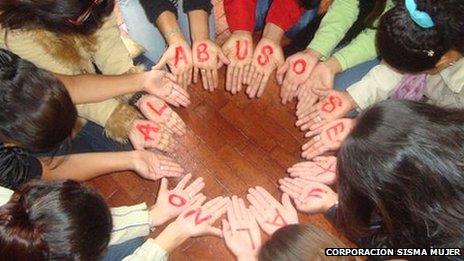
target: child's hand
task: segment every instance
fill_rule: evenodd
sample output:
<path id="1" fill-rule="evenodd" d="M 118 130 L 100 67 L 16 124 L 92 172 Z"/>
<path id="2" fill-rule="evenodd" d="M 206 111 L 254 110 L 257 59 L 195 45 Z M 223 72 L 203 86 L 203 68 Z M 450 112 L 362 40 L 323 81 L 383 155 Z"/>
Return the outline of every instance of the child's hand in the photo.
<path id="1" fill-rule="evenodd" d="M 298 91 L 307 80 L 318 61 L 318 57 L 315 53 L 310 50 L 306 50 L 295 54 L 287 58 L 284 64 L 278 68 L 276 76 L 278 82 L 281 86 L 281 95 L 282 103 L 285 104 L 290 101 L 297 96 Z"/>
<path id="2" fill-rule="evenodd" d="M 183 178 L 182 178 L 175 188 L 171 190 L 168 190 L 168 180 L 164 178 L 162 179 L 157 198 L 156 203 L 150 210 L 151 226 L 158 226 L 163 224 L 171 219 L 176 217 L 192 204 L 198 201 L 203 201 L 207 198 L 199 192 L 204 188 L 205 184 L 203 178 L 199 177 L 189 185 L 185 187 L 188 182 L 192 178 L 192 174 L 188 174 Z"/>
<path id="3" fill-rule="evenodd" d="M 170 45 L 161 58 L 158 64 L 153 67 L 153 69 L 162 69 L 166 65 L 168 65 L 170 70 L 177 78 L 177 83 L 185 89 L 192 83 L 192 75 L 193 65 L 192 56 L 192 52 L 190 47 L 185 40 L 182 40 Z"/>
<path id="4" fill-rule="evenodd" d="M 256 47 L 253 57 L 251 65 L 247 70 L 245 83 L 249 85 L 247 88 L 246 93 L 250 98 L 261 97 L 267 85 L 267 83 L 271 74 L 276 68 L 284 63 L 284 58 L 283 54 L 282 47 L 271 40 L 264 38 L 262 38 Z"/>
<path id="5" fill-rule="evenodd" d="M 249 209 L 246 208 L 243 199 L 233 196 L 227 207 L 227 217 L 228 221 L 222 219 L 222 231 L 226 245 L 239 260 L 244 260 L 252 258 L 257 259 L 260 247 L 261 247 L 261 236 L 259 227 Z"/>
<path id="6" fill-rule="evenodd" d="M 203 84 L 204 90 L 214 91 L 218 86 L 218 70 L 225 64 L 229 64 L 229 60 L 222 51 L 222 49 L 215 43 L 210 40 L 204 40 L 200 41 L 194 41 L 192 46 L 193 56 L 194 71 L 193 78 L 194 83 L 198 82 L 199 73 L 201 77 Z"/>
<path id="7" fill-rule="evenodd" d="M 226 212 L 227 203 L 231 200 L 228 198 L 218 197 L 209 201 L 202 206 L 203 201 L 198 201 L 193 204 L 183 212 L 179 215 L 175 222 L 178 226 L 183 228 L 186 234 L 190 237 L 195 237 L 205 235 L 212 235 L 221 237 L 222 233 L 221 229 L 212 226 L 214 222 Z"/>
<path id="8" fill-rule="evenodd" d="M 170 131 L 182 137 L 186 132 L 186 126 L 184 122 L 177 113 L 172 110 L 165 102 L 152 95 L 145 95 L 138 100 L 136 104 L 144 116 L 149 120 L 158 124 L 163 125 Z"/>
<path id="9" fill-rule="evenodd" d="M 309 130 L 314 130 L 336 119 L 343 117 L 351 110 L 356 106 L 354 101 L 351 97 L 347 92 L 330 91 L 326 97 L 315 105 L 309 107 L 307 106 L 302 106 L 301 110 L 297 112 L 298 120 L 296 124 L 302 131 Z"/>
<path id="10" fill-rule="evenodd" d="M 240 92 L 245 81 L 246 75 L 246 68 L 250 66 L 253 54 L 253 41 L 252 36 L 250 32 L 242 31 L 235 31 L 224 44 L 222 47 L 223 53 L 227 56 L 230 61 L 230 63 L 227 68 L 226 81 L 226 90 L 234 94 Z"/>
<path id="11" fill-rule="evenodd" d="M 177 107 L 182 106 L 187 107 L 190 103 L 190 97 L 186 90 L 184 89 L 176 83 L 176 77 L 172 74 L 165 71 L 159 70 L 152 70 L 144 73 L 145 77 L 144 85 L 144 91 L 145 91 Z"/>
<path id="12" fill-rule="evenodd" d="M 250 209 L 254 217 L 255 217 L 263 231 L 270 235 L 271 235 L 278 229 L 285 226 L 298 223 L 298 218 L 297 213 L 290 200 L 289 196 L 286 194 L 282 194 L 282 204 L 278 201 L 268 192 L 263 188 L 258 186 L 258 187 L 248 189 L 249 193 L 246 197 L 251 204 Z"/>
<path id="13" fill-rule="evenodd" d="M 296 207 L 299 211 L 305 212 L 311 214 L 321 213 L 325 213 L 329 209 L 338 202 L 338 194 L 334 192 L 331 188 L 324 184 L 316 182 L 307 181 L 299 179 L 292 179 L 287 178 L 279 180 L 280 186 L 280 190 L 289 195 L 294 200 Z"/>
<path id="14" fill-rule="evenodd" d="M 173 152 L 176 148 L 178 146 L 178 142 L 172 137 L 172 132 L 160 125 L 154 122 L 145 120 L 135 120 L 132 125 L 132 128 L 129 134 L 129 139 L 136 150 L 142 150 L 146 148 L 155 148 L 164 151 L 169 152 Z"/>
<path id="15" fill-rule="evenodd" d="M 352 119 L 339 119 L 332 122 L 313 131 L 308 132 L 305 136 L 309 138 L 309 137 L 313 137 L 310 141 L 303 145 L 302 149 L 303 151 L 302 156 L 307 159 L 311 159 L 315 157 L 323 154 L 329 151 L 334 151 L 340 148 L 341 144 L 343 141 L 354 127 L 356 121 Z"/>
<path id="16" fill-rule="evenodd" d="M 311 88 L 314 93 L 320 97 L 325 97 L 330 90 L 333 90 L 334 86 L 334 80 L 336 72 L 333 70 L 328 62 L 321 62 L 316 65 L 311 74 L 308 80 L 311 85 Z"/>
<path id="17" fill-rule="evenodd" d="M 308 161 L 297 163 L 287 170 L 291 177 L 295 178 L 299 178 L 310 181 L 319 182 L 323 183 L 327 185 L 331 185 L 335 183 L 336 177 L 337 158 L 333 156 L 320 156 L 314 158 L 313 161 Z"/>

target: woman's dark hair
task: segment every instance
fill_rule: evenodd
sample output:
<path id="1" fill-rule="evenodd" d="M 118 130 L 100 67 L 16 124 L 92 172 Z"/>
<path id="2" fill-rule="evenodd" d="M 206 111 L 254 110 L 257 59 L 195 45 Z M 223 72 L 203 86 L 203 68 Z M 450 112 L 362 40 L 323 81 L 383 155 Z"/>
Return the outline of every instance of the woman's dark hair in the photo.
<path id="1" fill-rule="evenodd" d="M 382 16 L 377 33 L 377 46 L 380 56 L 390 65 L 401 72 L 412 73 L 416 73 L 433 69 L 437 63 L 445 53 L 451 49 L 455 49 L 464 54 L 464 2 L 460 0 L 415 0 L 419 10 L 428 13 L 432 19 L 435 25 L 431 28 L 425 29 L 414 22 L 411 17 L 404 4 L 397 5 Z"/>
<path id="2" fill-rule="evenodd" d="M 77 112 L 67 91 L 62 83 L 51 73 L 37 67 L 33 64 L 4 49 L 0 49 L 0 142 L 11 143 L 28 150 L 35 152 L 46 151 L 54 149 L 63 143 L 66 139 L 70 137 L 76 122 L 77 116 Z"/>
<path id="3" fill-rule="evenodd" d="M 98 260 L 106 249 L 109 242 L 112 228 L 112 219 L 109 209 L 104 200 L 98 193 L 74 181 L 49 182 L 37 181 L 27 183 L 14 193 L 9 202 L 0 208 L 0 251 L 3 260 Z"/>
<path id="4" fill-rule="evenodd" d="M 395 248 L 457 248 L 464 248 L 464 227 L 462 223 L 464 219 L 464 111 L 443 108 L 418 102 L 389 100 L 374 105 L 360 116 L 357 124 L 345 141 L 338 153 L 338 182 L 339 204 L 337 214 L 337 221 L 342 231 L 355 239 L 370 237 L 380 245 Z M 377 228 L 370 227 L 374 219 L 380 220 Z"/>
<path id="5" fill-rule="evenodd" d="M 2 0 L 0 3 L 0 25 L 7 30 L 24 29 L 28 30 L 35 29 L 42 29 L 56 33 L 75 34 L 92 34 L 102 26 L 104 19 L 111 14 L 114 8 L 114 0 L 105 0 L 92 8 L 89 18 L 79 25 L 72 24 L 67 20 L 77 17 L 90 6 L 93 0 L 69 0 L 65 1 L 59 0 Z"/>
<path id="6" fill-rule="evenodd" d="M 330 258 L 325 255 L 325 248 L 336 248 L 345 247 L 344 244 L 323 230 L 311 225 L 302 225 L 299 224 L 286 226 L 277 230 L 267 242 L 263 244 L 259 254 L 259 261 L 288 261 L 286 260 L 298 261 L 315 260 L 313 261 L 324 260 L 354 260 L 354 258 L 348 257 L 341 258 L 339 257 Z"/>

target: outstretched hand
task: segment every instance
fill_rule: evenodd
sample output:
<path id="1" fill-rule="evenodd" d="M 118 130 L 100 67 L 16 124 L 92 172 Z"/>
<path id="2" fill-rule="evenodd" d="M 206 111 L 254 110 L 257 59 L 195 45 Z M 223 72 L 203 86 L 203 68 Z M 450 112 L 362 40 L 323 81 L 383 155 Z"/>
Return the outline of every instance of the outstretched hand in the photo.
<path id="1" fill-rule="evenodd" d="M 245 205 L 243 199 L 233 196 L 227 207 L 227 220 L 222 220 L 222 231 L 226 245 L 239 260 L 249 260 L 250 258 L 257 259 L 260 247 L 261 247 L 261 235 L 259 227 L 250 211 Z"/>
<path id="2" fill-rule="evenodd" d="M 142 150 L 132 151 L 133 155 L 133 166 L 132 170 L 144 178 L 152 180 L 157 180 L 164 177 L 179 177 L 183 175 L 185 171 L 180 165 L 171 158 L 155 152 Z"/>
<path id="3" fill-rule="evenodd" d="M 170 45 L 163 55 L 160 59 L 159 63 L 154 66 L 153 69 L 157 70 L 162 68 L 168 64 L 170 70 L 177 78 L 177 83 L 185 89 L 192 83 L 193 60 L 192 59 L 192 51 L 190 47 L 186 41 L 183 40 L 176 43 Z"/>
<path id="4" fill-rule="evenodd" d="M 142 150 L 146 148 L 153 148 L 161 150 L 167 152 L 172 152 L 178 147 L 178 142 L 174 138 L 171 131 L 159 124 L 152 121 L 144 120 L 135 120 L 132 125 L 131 130 L 129 134 L 129 139 L 136 150 Z"/>
<path id="5" fill-rule="evenodd" d="M 246 79 L 245 83 L 249 85 L 246 90 L 247 95 L 251 98 L 261 97 L 267 85 L 270 76 L 273 71 L 284 63 L 284 57 L 282 47 L 278 44 L 271 40 L 264 38 L 262 38 L 256 47 L 255 51 L 253 56 L 251 65 L 247 67 L 246 72 Z"/>
<path id="6" fill-rule="evenodd" d="M 320 156 L 315 158 L 311 161 L 306 161 L 298 163 L 294 165 L 287 170 L 291 177 L 296 178 L 300 178 L 309 181 L 320 182 L 325 184 L 330 185 L 334 184 L 336 180 L 336 176 L 337 158 L 333 156 Z"/>
<path id="7" fill-rule="evenodd" d="M 311 159 L 315 157 L 323 154 L 330 151 L 334 151 L 340 148 L 341 144 L 349 134 L 354 127 L 356 121 L 352 119 L 339 119 L 332 122 L 313 131 L 308 132 L 305 136 L 308 137 L 313 137 L 310 141 L 303 145 L 302 149 L 303 151 L 302 156 L 307 159 Z"/>
<path id="8" fill-rule="evenodd" d="M 199 41 L 194 41 L 192 46 L 194 71 L 193 76 L 193 82 L 197 83 L 200 74 L 204 89 L 210 91 L 214 91 L 218 86 L 218 70 L 225 64 L 229 64 L 230 62 L 221 49 L 217 44 L 210 40 L 203 40 Z"/>
<path id="9" fill-rule="evenodd" d="M 191 173 L 182 178 L 175 188 L 171 190 L 168 189 L 168 180 L 164 178 L 162 179 L 156 202 L 150 210 L 151 226 L 158 226 L 176 217 L 188 207 L 198 201 L 200 202 L 205 200 L 206 198 L 201 192 L 205 185 L 203 178 L 200 177 L 196 179 L 190 185 L 186 186 L 192 177 Z"/>
<path id="10" fill-rule="evenodd" d="M 249 188 L 247 198 L 250 203 L 251 203 L 250 210 L 260 226 L 268 235 L 272 235 L 277 230 L 282 227 L 292 224 L 298 224 L 298 219 L 297 212 L 293 206 L 288 195 L 283 193 L 282 198 L 282 204 L 278 201 L 268 192 L 263 188 L 258 186 L 257 188 Z"/>
<path id="11" fill-rule="evenodd" d="M 298 210 L 309 214 L 324 213 L 334 205 L 338 203 L 338 194 L 334 192 L 331 188 L 324 184 L 317 182 L 306 181 L 301 179 L 295 179 L 285 178 L 280 180 L 279 179 L 280 186 L 280 190 L 289 195 L 293 199 Z"/>
<path id="12" fill-rule="evenodd" d="M 144 73 L 145 77 L 144 85 L 144 91 L 157 97 L 176 107 L 182 106 L 185 107 L 190 104 L 190 97 L 187 91 L 180 86 L 176 83 L 177 77 L 171 73 L 161 70 L 152 70 Z"/>
<path id="13" fill-rule="evenodd" d="M 319 57 L 311 50 L 307 50 L 295 54 L 287 58 L 284 64 L 278 68 L 276 76 L 278 82 L 281 86 L 281 95 L 282 103 L 285 104 L 290 101 L 297 96 L 297 92 L 308 79 L 312 71 L 316 65 Z"/>
<path id="14" fill-rule="evenodd" d="M 224 44 L 222 47 L 224 53 L 230 61 L 230 63 L 227 67 L 226 80 L 226 90 L 234 94 L 238 93 L 242 90 L 242 86 L 245 82 L 246 76 L 246 69 L 251 63 L 253 55 L 253 41 L 252 36 L 250 32 L 242 31 L 235 31 Z"/>

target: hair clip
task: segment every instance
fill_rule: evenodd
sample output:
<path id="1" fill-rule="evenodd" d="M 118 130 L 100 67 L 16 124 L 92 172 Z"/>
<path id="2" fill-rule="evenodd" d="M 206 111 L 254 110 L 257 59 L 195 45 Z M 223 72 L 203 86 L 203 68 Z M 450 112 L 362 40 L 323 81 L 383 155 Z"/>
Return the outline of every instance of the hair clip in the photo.
<path id="1" fill-rule="evenodd" d="M 435 53 L 434 50 L 423 50 L 424 53 L 427 53 L 427 56 L 432 57 L 433 57 Z"/>
<path id="2" fill-rule="evenodd" d="M 405 0 L 405 6 L 409 14 L 413 21 L 421 27 L 425 29 L 431 28 L 435 25 L 431 17 L 428 13 L 419 10 L 418 11 L 416 2 L 413 0 Z"/>

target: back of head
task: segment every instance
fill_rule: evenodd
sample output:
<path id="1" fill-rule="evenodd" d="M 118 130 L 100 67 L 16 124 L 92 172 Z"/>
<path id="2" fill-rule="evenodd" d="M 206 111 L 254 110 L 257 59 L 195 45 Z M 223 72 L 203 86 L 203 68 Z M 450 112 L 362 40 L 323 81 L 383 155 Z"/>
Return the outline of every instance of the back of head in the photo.
<path id="1" fill-rule="evenodd" d="M 85 187 L 74 181 L 67 181 L 48 183 L 37 181 L 27 183 L 14 193 L 9 202 L 0 208 L 0 251 L 4 260 L 98 260 L 108 245 L 112 228 L 112 221 L 110 212 L 102 197 L 92 190 Z"/>
<path id="2" fill-rule="evenodd" d="M 0 24 L 3 28 L 12 30 L 19 29 L 27 30 L 34 29 L 42 29 L 56 33 L 75 34 L 93 34 L 103 23 L 105 18 L 110 15 L 114 8 L 114 0 L 69 0 L 65 1 L 59 0 L 2 0 L 0 3 Z M 91 7 L 89 16 L 82 24 L 76 25 L 70 22 L 69 19 L 74 19 L 89 9 Z"/>
<path id="3" fill-rule="evenodd" d="M 379 243 L 392 247 L 462 247 L 464 209 L 464 112 L 460 110 L 449 110 L 426 104 L 408 101 L 384 101 L 365 111 L 358 119 L 358 123 L 344 142 L 338 153 L 338 183 L 339 203 L 337 218 L 343 231 L 353 237 L 360 238 L 370 233 L 369 226 L 374 217 L 381 217 L 381 226 L 374 233 Z"/>
<path id="4" fill-rule="evenodd" d="M 315 260 L 313 261 L 324 260 L 355 260 L 349 257 L 344 258 L 336 257 L 338 258 L 325 256 L 325 248 L 336 248 L 345 247 L 341 242 L 323 230 L 311 225 L 301 225 L 299 224 L 286 226 L 277 230 L 267 242 L 263 244 L 259 254 L 259 261 L 288 261 L 286 260 L 298 261 Z"/>
<path id="5" fill-rule="evenodd" d="M 425 28 L 413 20 L 412 16 L 406 7 L 404 3 L 399 4 L 384 14 L 381 18 L 377 33 L 377 47 L 380 55 L 389 65 L 398 70 L 405 73 L 418 73 L 433 69 L 442 56 L 448 51 L 454 49 L 464 54 L 464 2 L 460 0 L 405 0 L 408 1 L 414 1 L 417 5 L 417 11 L 427 13 L 432 20 L 434 25 L 429 28 Z"/>
<path id="6" fill-rule="evenodd" d="M 51 150 L 62 144 L 71 134 L 76 122 L 77 116 L 77 112 L 67 91 L 62 83 L 52 74 L 44 70 L 38 68 L 33 64 L 4 49 L 0 49 L 0 142 L 12 143 L 23 148 L 34 152 Z"/>

